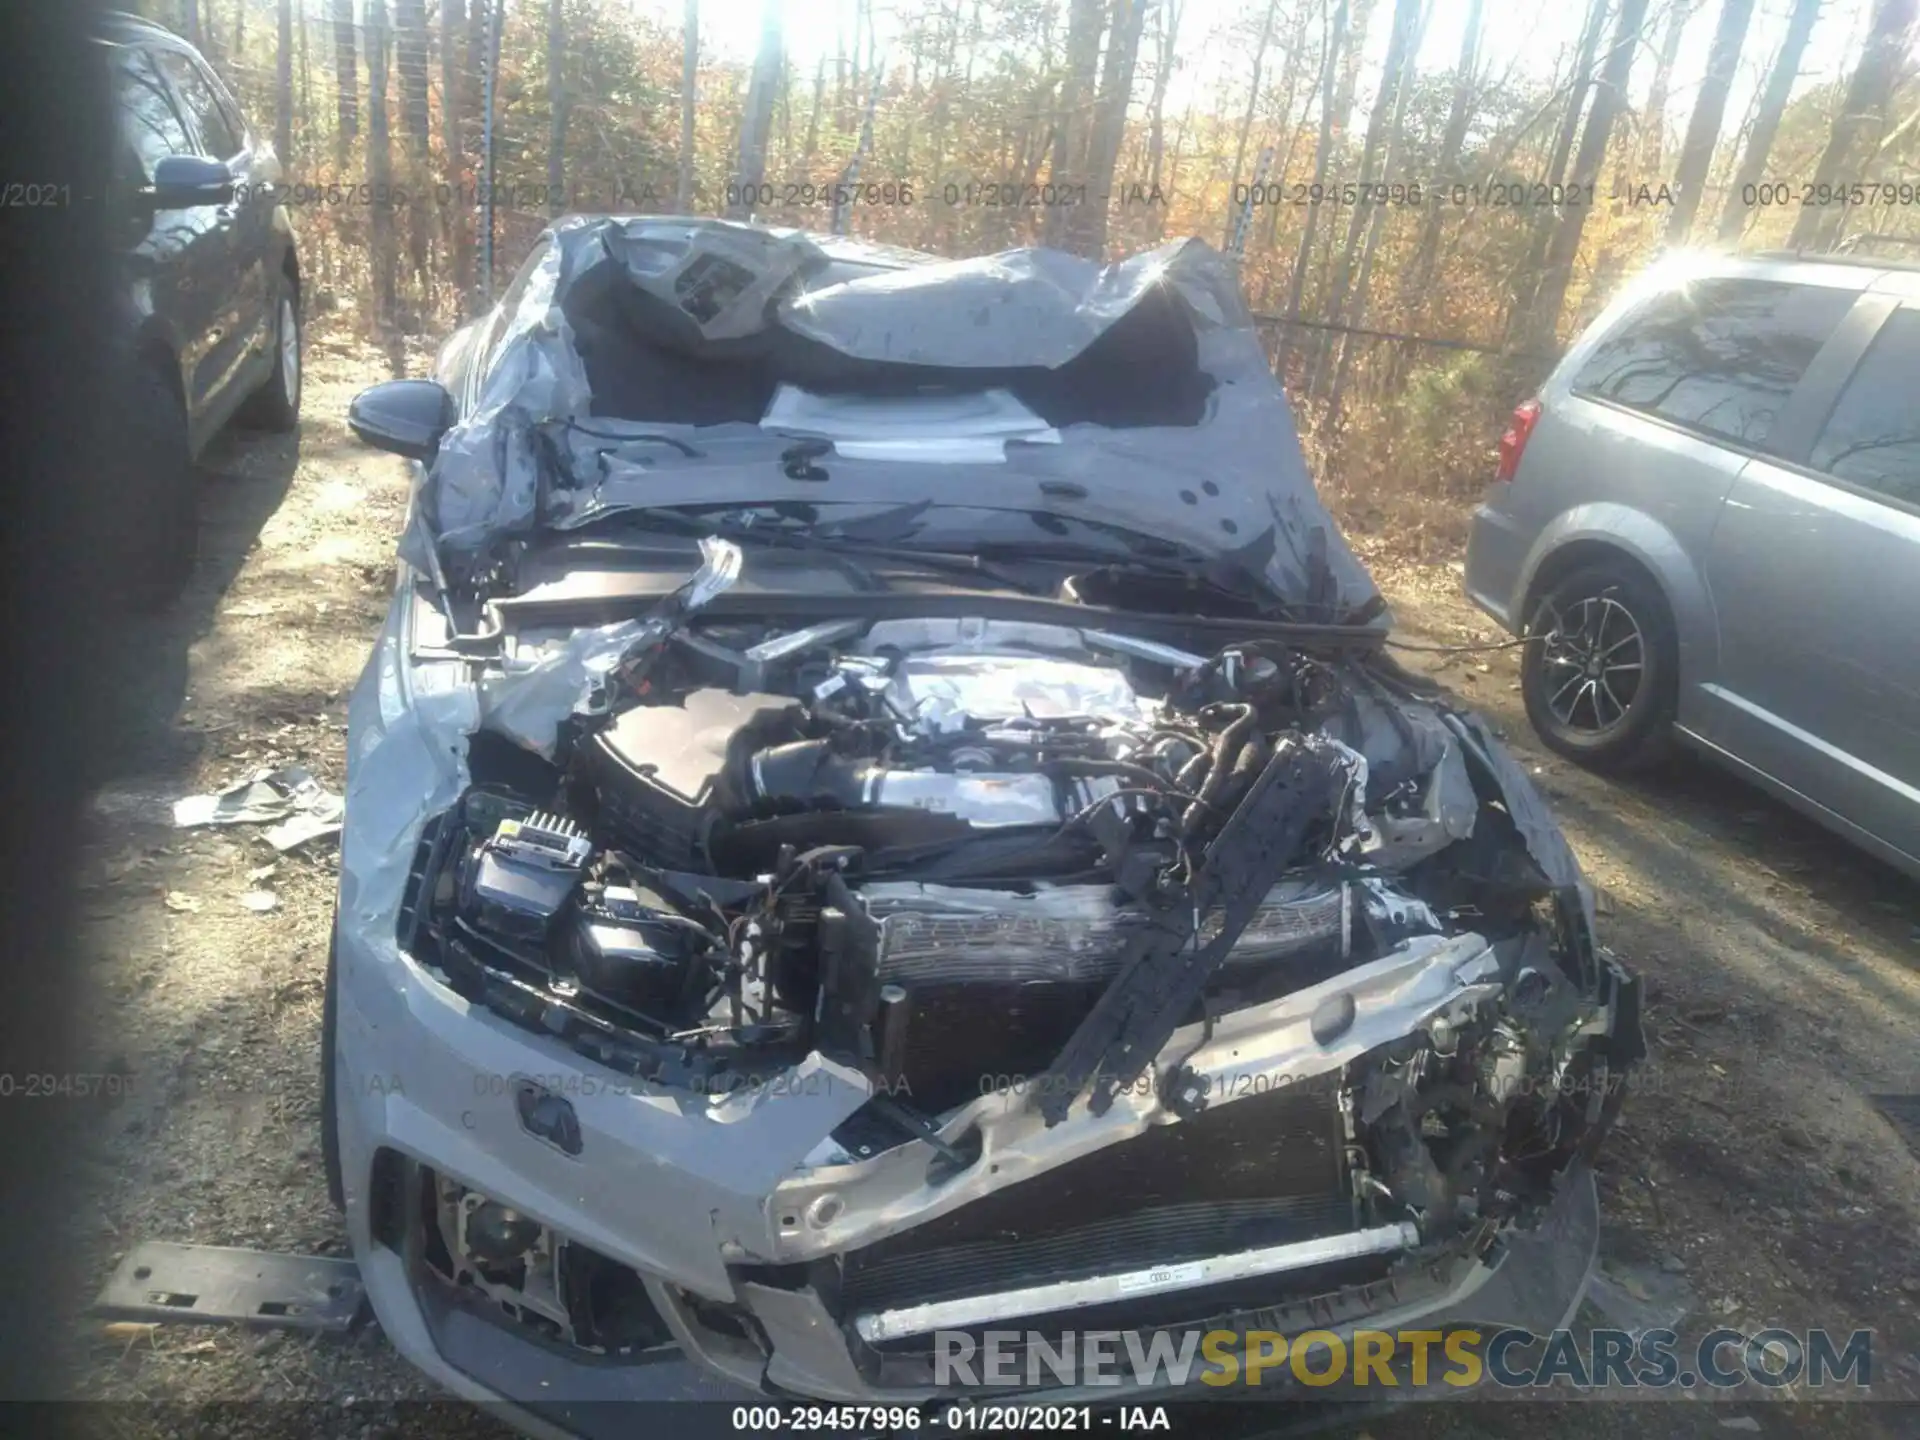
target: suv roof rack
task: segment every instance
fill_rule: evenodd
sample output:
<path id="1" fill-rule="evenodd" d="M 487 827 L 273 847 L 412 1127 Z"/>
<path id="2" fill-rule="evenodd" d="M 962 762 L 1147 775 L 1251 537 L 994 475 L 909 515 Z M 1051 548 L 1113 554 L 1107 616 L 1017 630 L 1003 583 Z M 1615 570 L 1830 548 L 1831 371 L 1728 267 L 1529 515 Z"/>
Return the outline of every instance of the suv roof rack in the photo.
<path id="1" fill-rule="evenodd" d="M 1900 245 L 1920 251 L 1920 237 L 1862 232 L 1846 238 L 1838 249 L 1831 251 L 1784 249 L 1748 252 L 1742 258 L 1832 264 L 1884 270 L 1920 271 L 1920 254 L 1912 259 L 1856 253 L 1856 247 L 1869 244 Z"/>

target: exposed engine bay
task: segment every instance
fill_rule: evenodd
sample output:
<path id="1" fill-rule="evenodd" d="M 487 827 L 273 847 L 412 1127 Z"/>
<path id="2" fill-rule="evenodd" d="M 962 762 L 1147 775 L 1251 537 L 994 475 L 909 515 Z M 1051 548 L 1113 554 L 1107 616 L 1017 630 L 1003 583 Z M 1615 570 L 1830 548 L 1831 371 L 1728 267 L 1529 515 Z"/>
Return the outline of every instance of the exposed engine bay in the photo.
<path id="1" fill-rule="evenodd" d="M 1049 1127 L 1146 1089 L 1198 1134 L 1210 1108 L 1256 1122 L 1263 1109 L 1317 1137 L 1308 1176 L 1209 1204 L 1243 1223 L 1216 1242 L 1360 1234 L 1393 1251 L 1492 1233 L 1547 1199 L 1555 1177 L 1605 1132 L 1639 1045 L 1631 982 L 1594 947 L 1583 890 L 1510 791 L 1514 768 L 1477 720 L 1446 710 L 1389 661 L 1250 641 L 1207 656 L 1111 633 L 1003 620 L 846 620 L 794 630 L 740 623 L 676 627 L 627 661 L 558 730 L 549 764 L 481 732 L 469 757 L 473 787 L 428 829 L 401 916 L 402 943 L 470 997 L 615 1069 L 718 1101 L 768 1085 L 815 1050 L 865 1074 L 874 1096 L 819 1152 L 832 1163 L 926 1139 L 956 1174 L 977 1158 L 937 1136 L 941 1117 L 990 1095 L 1031 1107 Z M 1169 1063 L 1161 1052 L 1181 1026 L 1228 1027 L 1314 985 L 1438 958 L 1469 982 L 1428 1024 L 1343 1064 L 1296 1076 L 1250 1064 L 1236 1080 Z M 924 1264 L 891 1269 L 885 1240 L 846 1276 L 866 1275 L 871 1304 L 928 1291 Z M 1351 994 L 1313 1010 L 1312 1040 L 1333 1047 L 1355 1022 Z M 1177 1211 L 1190 1213 L 1234 1164 L 1229 1153 L 1201 1160 L 1216 1179 L 1185 1175 Z"/>
<path id="2" fill-rule="evenodd" d="M 759 1393 L 863 1401 L 966 1392 L 933 1354 L 955 1334 L 1299 1330 L 1432 1322 L 1553 1329 L 1579 1300 L 1600 1234 L 1590 1159 L 1642 1054 L 1635 983 L 1594 941 L 1592 895 L 1540 796 L 1488 727 L 1391 663 L 1386 602 L 1322 505 L 1233 266 L 1195 240 L 1105 266 L 1045 249 L 948 262 L 760 227 L 660 217 L 583 217 L 554 226 L 493 318 L 449 340 L 436 367 L 461 415 L 418 478 L 393 607 L 351 703 L 329 1081 L 335 1180 L 377 1315 L 398 1346 L 453 1389 L 538 1402 L 648 1394 L 669 1353 Z M 1046 1342 L 1013 1361 L 1019 1388 L 1072 1393 Z"/>

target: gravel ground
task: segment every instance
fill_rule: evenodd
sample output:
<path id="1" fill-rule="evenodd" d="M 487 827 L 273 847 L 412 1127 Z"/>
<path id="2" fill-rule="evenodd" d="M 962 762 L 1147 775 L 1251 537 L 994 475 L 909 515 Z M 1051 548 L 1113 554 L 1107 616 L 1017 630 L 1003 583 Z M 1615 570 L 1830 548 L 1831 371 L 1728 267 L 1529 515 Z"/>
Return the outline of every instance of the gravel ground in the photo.
<path id="1" fill-rule="evenodd" d="M 89 1189 L 72 1222 L 95 1281 L 142 1238 L 341 1255 L 345 1237 L 324 1196 L 318 1149 L 317 1037 L 335 858 L 331 842 L 279 857 L 250 829 L 175 831 L 167 820 L 173 798 L 219 788 L 262 766 L 299 760 L 337 790 L 344 780 L 345 699 L 383 614 L 406 496 L 402 464 L 357 446 L 342 423 L 348 399 L 396 364 L 315 325 L 299 436 L 223 438 L 208 457 L 201 568 L 174 612 L 125 635 L 112 740 L 113 778 L 94 803 L 76 962 L 88 969 L 101 1011 L 92 1071 L 121 1075 L 120 1094 L 85 1101 Z M 1651 1064 L 1603 1158 L 1604 1264 L 1628 1302 L 1676 1298 L 1694 1326 L 1875 1328 L 1875 1395 L 1920 1396 L 1919 1164 L 1869 1103 L 1870 1094 L 1920 1092 L 1920 889 L 1736 782 L 1689 763 L 1624 787 L 1547 758 L 1526 730 L 1511 652 L 1406 658 L 1488 713 L 1539 780 L 1602 892 L 1602 938 L 1647 978 Z M 194 1327 L 109 1329 L 79 1314 L 84 1295 L 63 1306 L 89 1397 L 135 1403 L 103 1408 L 113 1434 L 252 1433 L 500 1435 L 494 1420 L 461 1406 L 418 1407 L 439 1393 L 393 1354 L 375 1325 L 346 1340 Z M 1823 1433 L 1875 1436 L 1915 1433 L 1906 1406 L 1786 1406 L 1747 1390 L 1730 1403 L 1433 1406 L 1344 1428 L 1371 1437 Z M 1358 535 L 1410 641 L 1451 645 L 1501 638 L 1462 600 L 1451 569 L 1396 562 L 1390 539 Z M 241 899 L 262 890 L 277 898 L 263 913 Z M 422 374 L 426 356 L 394 357 Z"/>

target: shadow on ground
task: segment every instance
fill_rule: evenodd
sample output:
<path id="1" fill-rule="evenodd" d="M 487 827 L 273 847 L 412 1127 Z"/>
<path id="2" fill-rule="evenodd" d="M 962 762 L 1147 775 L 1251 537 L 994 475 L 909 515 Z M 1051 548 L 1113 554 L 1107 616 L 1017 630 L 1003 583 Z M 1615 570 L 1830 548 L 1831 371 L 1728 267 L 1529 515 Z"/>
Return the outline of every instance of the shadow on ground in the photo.
<path id="1" fill-rule="evenodd" d="M 96 658 L 104 678 L 100 729 L 106 741 L 96 778 L 103 784 L 137 777 L 162 781 L 189 773 L 207 744 L 208 735 L 176 725 L 188 688 L 190 647 L 213 629 L 218 610 L 265 526 L 286 497 L 301 458 L 303 435 L 312 425 L 304 421 L 293 433 L 272 435 L 230 430 L 214 438 L 197 467 L 201 485 L 199 561 L 185 591 L 163 611 L 125 616 L 104 637 L 108 653 Z"/>

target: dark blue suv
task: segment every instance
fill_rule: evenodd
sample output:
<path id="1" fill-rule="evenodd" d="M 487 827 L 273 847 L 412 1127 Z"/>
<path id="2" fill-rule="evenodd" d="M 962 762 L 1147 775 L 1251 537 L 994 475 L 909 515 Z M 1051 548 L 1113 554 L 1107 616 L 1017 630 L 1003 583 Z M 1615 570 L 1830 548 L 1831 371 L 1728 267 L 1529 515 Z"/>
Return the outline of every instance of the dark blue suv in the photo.
<path id="1" fill-rule="evenodd" d="M 133 593 L 160 600 L 175 594 L 192 570 L 198 530 L 198 457 L 211 437 L 231 421 L 266 430 L 290 431 L 297 424 L 301 381 L 301 281 L 294 232 L 280 186 L 282 167 L 270 143 L 251 128 L 227 88 L 194 48 L 151 21 L 114 13 L 101 34 L 113 74 L 120 137 L 110 203 L 124 229 L 123 282 L 130 398 L 123 414 L 144 480 L 116 517 L 116 563 Z"/>

